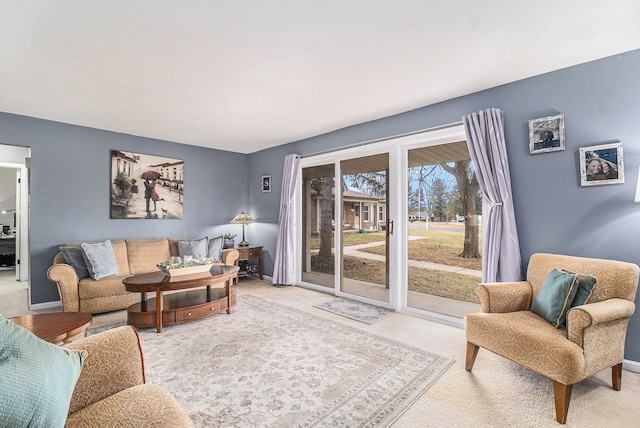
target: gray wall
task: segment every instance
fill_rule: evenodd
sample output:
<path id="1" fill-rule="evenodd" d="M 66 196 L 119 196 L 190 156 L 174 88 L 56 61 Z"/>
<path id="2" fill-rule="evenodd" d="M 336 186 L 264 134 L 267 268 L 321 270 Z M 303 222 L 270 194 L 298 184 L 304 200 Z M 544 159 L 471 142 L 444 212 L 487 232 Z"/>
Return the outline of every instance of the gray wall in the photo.
<path id="1" fill-rule="evenodd" d="M 310 154 L 329 149 L 460 121 L 463 115 L 492 107 L 501 108 L 505 114 L 505 130 L 524 270 L 531 254 L 539 251 L 622 260 L 640 264 L 640 253 L 637 249 L 640 241 L 640 205 L 633 202 L 640 161 L 640 74 L 640 50 L 542 75 L 397 115 L 339 130 L 334 132 L 249 155 L 248 166 L 249 198 L 253 212 L 258 213 L 265 223 L 260 232 L 259 240 L 270 255 L 275 251 L 275 242 L 279 194 L 284 156 L 289 153 Z M 614 185 L 581 187 L 578 162 L 579 148 L 618 140 L 623 143 L 626 183 Z M 530 155 L 528 147 L 528 120 L 558 113 L 565 114 L 566 151 Z M 636 314 L 631 320 L 625 358 L 640 362 L 640 315 Z M 260 174 L 271 173 L 275 193 L 261 194 L 259 187 Z M 269 264 L 265 270 L 271 272 L 273 267 Z"/>
<path id="2" fill-rule="evenodd" d="M 541 251 L 624 260 L 640 264 L 640 254 L 635 250 L 640 237 L 640 206 L 633 203 L 638 167 L 640 163 L 640 126 L 638 101 L 640 97 L 640 50 L 539 76 L 386 118 L 338 130 L 334 132 L 247 155 L 243 155 L 120 134 L 13 115 L 0 113 L 0 144 L 32 147 L 31 213 L 32 303 L 58 300 L 57 290 L 46 278 L 46 271 L 60 244 L 73 241 L 126 238 L 211 236 L 230 230 L 240 232 L 241 228 L 227 223 L 239 210 L 248 210 L 258 221 L 247 226 L 247 240 L 265 246 L 265 274 L 272 274 L 277 226 L 283 159 L 289 153 L 308 154 L 459 121 L 464 114 L 491 107 L 503 108 L 517 219 L 524 267 L 532 253 Z M 113 149 L 185 159 L 185 220 L 109 220 L 110 153 Z M 624 144 L 626 184 L 581 188 L 578 168 L 578 148 L 618 140 Z M 556 113 L 565 113 L 567 151 L 535 155 L 528 154 L 528 120 Z M 626 358 L 640 362 L 640 316 L 635 314 L 630 324 Z M 272 193 L 262 193 L 260 177 L 272 174 Z"/>
<path id="3" fill-rule="evenodd" d="M 31 147 L 30 215 L 31 299 L 34 304 L 59 300 L 58 290 L 45 276 L 60 245 L 68 242 L 111 239 L 164 237 L 193 238 L 204 236 L 216 236 L 239 226 L 227 224 L 235 214 L 247 208 L 247 155 L 137 137 L 21 116 L 0 113 L 0 144 Z M 111 153 L 113 149 L 180 159 L 185 161 L 185 187 L 183 220 L 110 219 L 110 171 Z"/>

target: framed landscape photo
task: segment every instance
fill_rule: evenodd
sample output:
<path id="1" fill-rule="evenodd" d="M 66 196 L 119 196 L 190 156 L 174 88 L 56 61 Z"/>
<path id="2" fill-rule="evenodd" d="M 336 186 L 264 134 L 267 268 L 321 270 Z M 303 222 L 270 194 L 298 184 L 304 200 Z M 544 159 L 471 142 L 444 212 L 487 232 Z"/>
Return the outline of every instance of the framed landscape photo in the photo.
<path id="1" fill-rule="evenodd" d="M 624 168 L 622 142 L 612 143 L 580 148 L 580 160 L 581 182 L 581 186 L 589 186 L 624 183 Z"/>
<path id="2" fill-rule="evenodd" d="M 271 192 L 271 175 L 264 175 L 266 176 L 262 176 L 262 192 Z"/>
<path id="3" fill-rule="evenodd" d="M 564 115 L 560 114 L 558 115 L 529 120 L 529 144 L 530 154 L 537 154 L 565 150 L 565 138 Z"/>

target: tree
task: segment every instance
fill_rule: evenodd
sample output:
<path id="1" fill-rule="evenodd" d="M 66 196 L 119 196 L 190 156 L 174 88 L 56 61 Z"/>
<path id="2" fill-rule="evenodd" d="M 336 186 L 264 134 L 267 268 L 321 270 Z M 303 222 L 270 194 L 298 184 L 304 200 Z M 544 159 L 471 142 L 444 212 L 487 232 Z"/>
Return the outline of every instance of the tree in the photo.
<path id="1" fill-rule="evenodd" d="M 455 177 L 461 195 L 463 214 L 465 218 L 465 227 L 464 248 L 460 256 L 466 258 L 477 258 L 481 257 L 479 247 L 479 228 L 477 204 L 479 189 L 479 184 L 470 160 L 456 161 L 453 166 L 446 164 L 439 164 L 443 169 Z"/>
<path id="2" fill-rule="evenodd" d="M 445 181 L 441 178 L 437 178 L 433 179 L 428 193 L 429 197 L 431 212 L 433 216 L 442 220 L 447 220 L 447 197 L 446 199 L 447 191 L 447 187 Z"/>
<path id="3" fill-rule="evenodd" d="M 119 172 L 114 180 L 114 183 L 117 188 L 121 190 L 123 196 L 124 196 L 126 191 L 127 191 L 132 188 L 130 187 L 132 186 L 130 178 L 126 175 L 124 173 L 120 172 L 120 174 Z"/>
<path id="4" fill-rule="evenodd" d="M 449 211 L 450 213 L 454 213 L 459 215 L 464 214 L 463 199 L 457 184 L 456 184 L 448 195 Z"/>
<path id="5" fill-rule="evenodd" d="M 333 245 L 332 240 L 333 235 L 332 232 L 333 206 L 332 190 L 334 186 L 334 181 L 333 177 L 322 177 L 320 178 L 314 178 L 311 182 L 311 187 L 314 193 L 319 196 L 318 202 L 320 205 L 321 218 L 320 229 L 320 240 L 319 257 L 332 258 L 332 249 Z"/>
<path id="6" fill-rule="evenodd" d="M 409 168 L 408 173 L 409 177 L 408 178 L 409 183 L 417 182 L 417 187 L 415 191 L 411 192 L 411 184 L 409 184 L 410 188 L 409 195 L 409 202 L 418 209 L 421 217 L 424 213 L 424 218 L 428 218 L 432 209 L 431 190 L 433 186 L 434 177 L 433 174 L 438 167 L 438 165 L 423 165 Z"/>
<path id="7" fill-rule="evenodd" d="M 382 199 L 386 197 L 386 179 L 387 175 L 386 171 L 381 171 L 379 172 L 364 172 L 345 175 L 343 181 L 345 189 L 349 187 L 357 190 L 362 193 Z"/>

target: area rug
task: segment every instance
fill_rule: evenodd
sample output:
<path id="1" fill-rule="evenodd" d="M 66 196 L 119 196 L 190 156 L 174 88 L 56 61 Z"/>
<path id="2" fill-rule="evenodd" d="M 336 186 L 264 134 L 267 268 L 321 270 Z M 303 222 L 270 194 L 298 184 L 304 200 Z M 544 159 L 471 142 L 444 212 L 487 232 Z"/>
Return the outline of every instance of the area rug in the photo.
<path id="1" fill-rule="evenodd" d="M 321 309 L 361 322 L 368 324 L 372 324 L 381 320 L 392 314 L 394 311 L 360 302 L 341 298 L 336 298 L 314 306 L 315 307 Z"/>
<path id="2" fill-rule="evenodd" d="M 139 330 L 145 357 L 147 381 L 164 386 L 180 401 L 197 427 L 386 427 L 402 414 L 417 398 L 445 372 L 455 359 L 436 354 L 249 294 L 240 296 L 232 314 L 221 314 L 188 323 L 165 326 L 160 335 L 153 328 Z M 96 332 L 114 325 L 91 330 Z"/>

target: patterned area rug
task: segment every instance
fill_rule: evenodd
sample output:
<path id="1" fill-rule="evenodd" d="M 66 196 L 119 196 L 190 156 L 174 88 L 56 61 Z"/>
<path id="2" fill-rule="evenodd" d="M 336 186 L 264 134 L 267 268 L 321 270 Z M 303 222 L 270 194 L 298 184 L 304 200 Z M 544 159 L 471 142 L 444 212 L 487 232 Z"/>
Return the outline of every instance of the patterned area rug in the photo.
<path id="1" fill-rule="evenodd" d="M 165 326 L 161 335 L 153 329 L 140 329 L 148 382 L 162 385 L 175 395 L 189 413 L 197 427 L 387 427 L 398 417 L 452 364 L 454 360 L 385 338 L 252 295 L 241 295 L 232 315 L 222 314 L 180 325 Z"/>
<path id="2" fill-rule="evenodd" d="M 347 299 L 338 298 L 313 306 L 321 309 L 358 321 L 368 324 L 372 324 L 392 314 L 395 311 Z"/>

